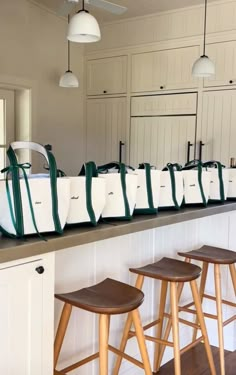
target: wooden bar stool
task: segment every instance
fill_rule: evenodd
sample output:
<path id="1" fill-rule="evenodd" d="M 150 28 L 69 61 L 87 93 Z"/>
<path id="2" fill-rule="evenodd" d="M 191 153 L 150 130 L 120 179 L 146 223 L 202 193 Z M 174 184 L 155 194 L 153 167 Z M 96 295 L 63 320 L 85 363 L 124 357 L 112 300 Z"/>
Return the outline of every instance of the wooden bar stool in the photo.
<path id="1" fill-rule="evenodd" d="M 204 246 L 199 249 L 191 251 L 186 253 L 180 252 L 178 254 L 185 257 L 187 261 L 194 259 L 203 262 L 203 270 L 201 279 L 200 290 L 200 298 L 202 303 L 204 297 L 205 298 L 216 301 L 217 315 L 206 313 L 203 314 L 209 318 L 217 320 L 218 326 L 219 351 L 220 357 L 220 361 L 221 375 L 225 375 L 224 346 L 223 327 L 232 322 L 236 319 L 236 315 L 234 315 L 230 318 L 223 322 L 222 309 L 222 303 L 236 308 L 236 303 L 230 301 L 222 300 L 222 294 L 221 277 L 220 266 L 224 265 L 228 265 L 233 285 L 235 296 L 236 294 L 236 272 L 234 264 L 236 263 L 236 252 L 220 248 L 208 246 Z M 214 264 L 214 270 L 215 296 L 205 294 L 205 288 L 209 264 Z M 182 310 L 187 311 L 193 311 L 189 309 L 192 305 L 192 303 L 190 303 L 182 307 Z M 196 340 L 197 334 L 197 329 L 195 329 L 193 336 L 193 341 Z"/>
<path id="2" fill-rule="evenodd" d="M 159 261 L 140 268 L 131 268 L 129 271 L 138 274 L 135 287 L 142 289 L 144 277 L 149 277 L 158 280 L 162 280 L 158 319 L 148 324 L 143 327 L 144 331 L 152 327 L 157 325 L 157 329 L 156 336 L 145 335 L 146 340 L 149 340 L 155 343 L 154 368 L 154 372 L 159 371 L 163 354 L 166 346 L 171 346 L 174 350 L 174 357 L 175 375 L 180 375 L 181 371 L 180 354 L 193 347 L 196 343 L 190 344 L 180 351 L 179 338 L 179 322 L 194 327 L 198 325 L 187 321 L 178 317 L 179 308 L 178 303 L 183 287 L 184 283 L 189 282 L 191 287 L 192 294 L 196 309 L 202 333 L 202 335 L 197 342 L 204 341 L 206 352 L 208 358 L 211 374 L 216 375 L 212 354 L 208 338 L 203 314 L 201 306 L 200 298 L 197 287 L 196 280 L 200 275 L 201 271 L 200 267 L 181 261 L 169 258 L 164 258 Z M 128 339 L 136 335 L 131 329 L 132 322 L 130 313 L 127 319 L 123 336 L 121 343 L 120 350 L 124 351 Z M 164 317 L 168 317 L 168 323 L 173 332 L 173 342 L 168 341 L 169 334 L 162 335 Z M 170 284 L 170 298 L 171 314 L 165 313 L 165 309 L 168 284 Z M 118 356 L 113 375 L 117 375 L 121 364 L 121 358 Z"/>
<path id="3" fill-rule="evenodd" d="M 64 302 L 64 305 L 57 332 L 54 347 L 54 375 L 64 374 L 73 370 L 99 357 L 100 370 L 99 375 L 108 375 L 108 349 L 121 357 L 126 359 L 143 369 L 146 375 L 152 374 L 143 331 L 140 319 L 138 308 L 142 303 L 144 298 L 143 292 L 138 289 L 131 286 L 112 279 L 107 278 L 99 284 L 73 292 L 65 294 L 56 294 L 55 297 Z M 95 313 L 99 315 L 99 352 L 81 360 L 59 371 L 56 368 L 60 352 L 72 310 L 72 306 Z M 134 325 L 140 352 L 143 362 L 137 361 L 130 356 L 109 345 L 108 346 L 110 318 L 111 315 L 127 313 L 128 312 Z"/>

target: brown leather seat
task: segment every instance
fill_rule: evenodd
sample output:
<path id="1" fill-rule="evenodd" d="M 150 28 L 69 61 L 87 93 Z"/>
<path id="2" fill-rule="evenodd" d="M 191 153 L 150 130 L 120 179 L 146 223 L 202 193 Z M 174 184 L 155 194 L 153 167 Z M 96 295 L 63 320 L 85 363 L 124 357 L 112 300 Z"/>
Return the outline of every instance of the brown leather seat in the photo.
<path id="1" fill-rule="evenodd" d="M 142 304 L 144 297 L 143 292 L 138 289 L 134 287 L 112 279 L 108 278 L 103 281 L 93 286 L 68 293 L 64 294 L 56 294 L 55 297 L 60 300 L 73 306 L 92 312 L 102 314 L 110 314 L 108 315 L 126 313 L 138 308 Z"/>
<path id="2" fill-rule="evenodd" d="M 193 250 L 189 252 L 178 252 L 178 254 L 187 258 L 193 259 L 209 263 L 220 264 L 232 264 L 236 262 L 236 252 L 228 250 L 221 248 L 209 246 L 206 245 L 196 250 Z"/>
<path id="3" fill-rule="evenodd" d="M 153 263 L 147 265 L 140 268 L 130 268 L 130 271 L 137 274 L 157 279 L 162 280 L 178 282 L 184 282 L 193 280 L 199 277 L 201 273 L 201 268 L 195 265 L 174 259 L 163 257 L 160 261 Z"/>

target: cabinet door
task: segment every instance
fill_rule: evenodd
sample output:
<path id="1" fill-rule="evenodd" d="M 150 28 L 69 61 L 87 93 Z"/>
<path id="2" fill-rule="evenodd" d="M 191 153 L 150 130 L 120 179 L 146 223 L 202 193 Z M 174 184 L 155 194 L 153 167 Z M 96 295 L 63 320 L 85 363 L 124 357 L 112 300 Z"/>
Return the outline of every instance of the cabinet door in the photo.
<path id="1" fill-rule="evenodd" d="M 126 142 L 126 126 L 127 120 L 126 116 L 127 102 L 126 98 L 109 98 L 104 99 L 91 99 L 87 101 L 87 160 L 93 160 L 98 164 L 102 164 L 113 161 L 119 160 L 119 141 Z M 125 161 L 125 144 L 122 148 L 122 161 Z"/>
<path id="2" fill-rule="evenodd" d="M 163 90 L 182 89 L 193 88 L 198 86 L 197 80 L 193 78 L 191 72 L 193 63 L 199 56 L 199 46 L 182 48 L 160 51 L 137 54 L 132 56 L 132 92 L 138 92 Z"/>
<path id="3" fill-rule="evenodd" d="M 115 94 L 119 94 L 126 93 L 127 81 L 127 56 L 117 56 L 119 57 L 105 58 L 87 61 L 87 95 L 94 95 Z"/>
<path id="4" fill-rule="evenodd" d="M 230 162 L 230 157 L 236 157 L 236 90 L 218 91 L 205 92 L 203 95 L 203 102 L 202 125 L 201 138 L 204 144 L 205 144 L 202 150 L 202 154 L 203 160 L 220 160 L 224 165 L 228 166 Z"/>
<path id="5" fill-rule="evenodd" d="M 221 86 L 231 86 L 236 85 L 236 41 L 228 41 L 230 42 L 216 43 L 207 45 L 207 54 L 211 60 L 215 63 L 215 71 L 216 73 L 214 77 L 204 79 L 204 87 Z"/>
<path id="6" fill-rule="evenodd" d="M 131 123 L 130 152 L 130 164 L 137 167 L 140 162 L 148 162 L 160 169 L 161 169 L 169 162 L 177 162 L 182 165 L 186 163 L 187 159 L 188 140 L 194 145 L 195 135 L 195 130 L 196 116 L 174 116 L 172 117 L 154 117 L 132 118 Z M 190 159 L 193 159 L 194 155 L 194 148 L 191 146 Z"/>
<path id="7" fill-rule="evenodd" d="M 2 269 L 0 271 L 0 298 L 1 302 L 0 315 L 0 373 L 10 375 L 51 375 L 53 372 L 53 326 L 54 280 L 54 269 L 46 262 L 41 260 Z M 44 266 L 45 272 L 40 274 L 36 271 L 36 267 Z"/>

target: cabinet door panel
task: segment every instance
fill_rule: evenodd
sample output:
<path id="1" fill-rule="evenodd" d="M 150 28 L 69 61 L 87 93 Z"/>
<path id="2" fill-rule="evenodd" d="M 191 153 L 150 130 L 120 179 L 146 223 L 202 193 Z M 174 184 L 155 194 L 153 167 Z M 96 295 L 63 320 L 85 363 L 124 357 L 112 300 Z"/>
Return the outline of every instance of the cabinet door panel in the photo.
<path id="1" fill-rule="evenodd" d="M 230 41 L 228 42 L 220 43 L 216 43 L 207 45 L 207 54 L 211 60 L 215 63 L 215 76 L 208 78 L 204 79 L 204 87 L 221 86 L 231 86 L 236 85 L 236 41 Z"/>
<path id="2" fill-rule="evenodd" d="M 192 77 L 191 70 L 192 72 L 192 66 L 194 62 L 199 56 L 199 46 L 198 46 L 175 49 L 137 54 L 132 55 L 132 92 L 138 92 L 176 89 L 193 88 L 198 86 L 198 81 Z"/>
<path id="3" fill-rule="evenodd" d="M 53 363 L 53 276 L 53 269 L 49 269 L 42 260 L 29 263 L 0 270 L 0 298 L 1 302 L 0 317 L 0 350 L 1 354 L 0 359 L 0 373 L 10 375 L 51 375 Z M 35 270 L 35 268 L 43 265 L 47 268 L 44 274 L 38 274 Z M 52 301 L 48 304 L 48 298 L 45 293 L 49 293 Z M 52 272 L 51 276 L 46 272 Z M 51 281 L 46 280 L 51 277 Z"/>
<path id="4" fill-rule="evenodd" d="M 205 145 L 203 148 L 203 160 L 219 160 L 228 167 L 231 157 L 236 157 L 236 126 L 235 128 L 236 120 L 236 90 L 231 90 L 227 91 L 214 91 L 203 93 L 202 131 L 201 138 Z"/>
<path id="5" fill-rule="evenodd" d="M 130 155 L 130 164 L 136 166 L 142 162 L 149 162 L 153 165 L 161 169 L 169 162 L 177 162 L 183 165 L 186 163 L 187 149 L 188 140 L 194 143 L 195 135 L 195 116 L 180 116 L 176 117 L 156 117 L 132 118 L 131 123 Z M 193 146 L 192 148 L 190 158 L 193 158 Z"/>
<path id="6" fill-rule="evenodd" d="M 107 99 L 92 99 L 87 101 L 87 160 L 93 160 L 98 164 L 102 164 L 113 161 L 117 161 L 119 158 L 119 141 L 125 142 L 126 138 L 126 124 L 127 120 L 126 116 L 127 100 L 126 98 L 111 98 Z M 125 154 L 124 152 L 122 160 L 125 160 Z"/>
<path id="7" fill-rule="evenodd" d="M 119 57 L 105 58 L 101 59 L 91 60 L 87 62 L 87 95 L 119 94 L 126 93 L 127 81 L 127 56 L 117 56 Z"/>

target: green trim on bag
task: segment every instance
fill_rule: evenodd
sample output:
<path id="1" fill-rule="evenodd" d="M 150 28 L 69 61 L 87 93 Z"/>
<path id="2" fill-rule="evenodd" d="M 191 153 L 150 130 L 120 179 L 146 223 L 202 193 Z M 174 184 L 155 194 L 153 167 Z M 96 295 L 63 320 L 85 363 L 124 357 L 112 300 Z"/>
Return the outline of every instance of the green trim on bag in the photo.
<path id="1" fill-rule="evenodd" d="M 210 167 L 217 168 L 218 172 L 219 183 L 220 195 L 220 201 L 222 202 L 224 202 L 226 200 L 225 193 L 223 178 L 223 169 L 224 167 L 220 162 L 216 161 L 211 161 L 204 163 L 204 167 Z M 208 201 L 213 202 L 219 201 L 218 199 L 211 199 Z"/>
<path id="2" fill-rule="evenodd" d="M 56 162 L 54 156 L 50 151 L 46 149 L 46 151 L 48 159 L 49 166 L 50 182 L 51 189 L 52 205 L 52 212 L 55 230 L 57 233 L 62 234 L 63 232 L 60 221 L 58 210 L 58 205 L 57 184 L 57 169 Z"/>
<path id="3" fill-rule="evenodd" d="M 9 178 L 8 178 L 10 173 L 12 174 L 15 168 L 16 169 L 21 170 L 23 173 L 24 182 L 25 182 L 28 199 L 30 210 L 31 215 L 34 227 L 36 232 L 39 236 L 39 237 L 45 241 L 47 241 L 41 235 L 38 230 L 35 218 L 34 212 L 31 195 L 28 179 L 25 169 L 30 169 L 32 164 L 28 163 L 24 163 L 22 164 L 12 165 L 3 169 L 1 172 L 3 173 L 7 172 L 6 177 L 6 187 L 7 197 L 10 213 L 11 218 L 14 228 L 16 232 L 16 236 L 11 234 L 5 230 L 4 231 L 3 233 L 6 234 L 16 237 L 20 237 L 24 236 L 24 233 L 19 233 L 17 229 L 17 226 L 15 218 L 17 211 L 17 207 L 15 210 L 15 216 L 14 214 L 9 185 Z"/>
<path id="4" fill-rule="evenodd" d="M 158 210 L 157 208 L 152 208 L 154 209 L 148 208 L 140 208 L 138 209 L 134 209 L 134 214 L 157 214 Z"/>
<path id="5" fill-rule="evenodd" d="M 97 169 L 97 168 L 94 162 L 91 161 L 84 164 L 79 174 L 79 176 L 85 176 L 86 192 L 86 205 L 87 209 L 91 222 L 93 225 L 97 225 L 96 217 L 94 211 L 92 201 L 92 178 L 98 176 Z"/>
<path id="6" fill-rule="evenodd" d="M 129 206 L 126 189 L 126 168 L 125 164 L 121 163 L 119 165 L 120 175 L 122 190 L 124 202 L 125 212 L 125 217 L 127 218 L 131 218 L 130 208 Z"/>

